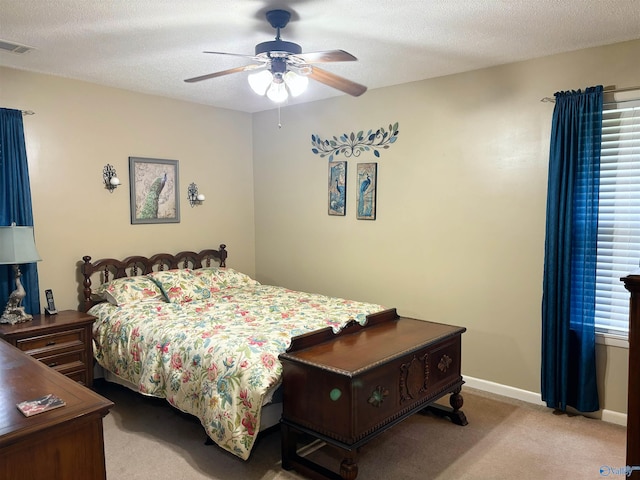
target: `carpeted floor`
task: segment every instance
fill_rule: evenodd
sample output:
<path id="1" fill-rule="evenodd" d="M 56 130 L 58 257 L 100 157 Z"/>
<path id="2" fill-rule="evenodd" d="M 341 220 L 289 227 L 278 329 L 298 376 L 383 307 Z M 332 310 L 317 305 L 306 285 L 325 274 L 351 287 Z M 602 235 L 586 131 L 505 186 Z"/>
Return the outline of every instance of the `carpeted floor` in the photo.
<path id="1" fill-rule="evenodd" d="M 412 480 L 521 479 L 596 479 L 606 477 L 623 478 L 605 469 L 624 467 L 626 431 L 623 427 L 584 417 L 555 413 L 551 410 L 463 387 L 464 408 L 469 424 L 463 428 L 435 416 L 417 414 L 398 424 L 363 447 L 360 452 L 358 479 L 366 480 L 401 479 Z M 115 406 L 104 420 L 107 479 L 112 480 L 169 480 L 232 479 L 263 480 L 304 478 L 293 472 L 283 471 L 280 465 L 280 434 L 277 428 L 260 436 L 248 461 L 243 461 L 214 445 L 205 445 L 205 434 L 197 419 L 179 412 L 162 400 L 146 398 L 117 385 L 102 383 L 96 388 L 99 393 L 113 401 Z M 337 471 L 340 459 L 334 450 L 326 446 L 309 453 L 309 457 Z"/>

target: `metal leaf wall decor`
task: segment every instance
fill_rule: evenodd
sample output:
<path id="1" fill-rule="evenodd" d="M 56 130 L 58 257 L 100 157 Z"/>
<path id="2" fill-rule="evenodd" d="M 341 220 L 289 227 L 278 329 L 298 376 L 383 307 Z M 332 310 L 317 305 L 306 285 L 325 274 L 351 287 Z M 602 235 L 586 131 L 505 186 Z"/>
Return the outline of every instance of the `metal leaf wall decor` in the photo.
<path id="1" fill-rule="evenodd" d="M 397 140 L 399 132 L 398 127 L 399 125 L 397 121 L 394 125 L 389 125 L 387 131 L 383 126 L 375 131 L 369 130 L 365 136 L 364 131 L 359 131 L 358 133 L 342 134 L 339 138 L 335 136 L 331 139 L 327 139 L 323 140 L 319 135 L 312 134 L 312 152 L 323 157 L 328 156 L 329 162 L 333 161 L 333 157 L 343 154 L 346 159 L 352 156 L 358 157 L 363 152 L 371 150 L 376 157 L 380 157 L 380 149 L 387 149 Z"/>

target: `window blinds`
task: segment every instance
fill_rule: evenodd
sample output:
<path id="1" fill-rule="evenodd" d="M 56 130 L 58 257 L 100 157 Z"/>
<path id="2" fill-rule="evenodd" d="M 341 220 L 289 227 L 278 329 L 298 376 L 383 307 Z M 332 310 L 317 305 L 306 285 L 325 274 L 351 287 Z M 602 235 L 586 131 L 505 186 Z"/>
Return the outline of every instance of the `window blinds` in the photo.
<path id="1" fill-rule="evenodd" d="M 619 279 L 632 273 L 640 273 L 640 100 L 630 100 L 608 104 L 603 113 L 603 132 L 602 137 L 597 257 L 596 288 L 596 332 L 626 337 L 628 333 L 629 293 Z"/>

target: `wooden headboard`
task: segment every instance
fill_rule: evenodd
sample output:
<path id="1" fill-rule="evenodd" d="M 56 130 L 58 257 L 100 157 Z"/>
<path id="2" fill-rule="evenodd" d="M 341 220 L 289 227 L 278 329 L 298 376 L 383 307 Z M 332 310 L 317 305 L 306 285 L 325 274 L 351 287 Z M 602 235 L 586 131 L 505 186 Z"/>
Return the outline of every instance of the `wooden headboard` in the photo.
<path id="1" fill-rule="evenodd" d="M 203 250 L 198 253 L 190 251 L 183 251 L 174 255 L 163 253 L 156 254 L 150 257 L 138 256 L 130 256 L 122 260 L 107 258 L 92 262 L 90 256 L 84 256 L 81 268 L 83 280 L 83 301 L 80 309 L 85 312 L 94 305 L 103 301 L 94 299 L 92 293 L 92 279 L 98 281 L 97 285 L 108 282 L 113 279 L 147 274 L 153 271 L 160 271 L 172 269 L 187 268 L 194 269 L 213 266 L 216 261 L 220 267 L 225 267 L 227 255 L 226 245 L 221 244 L 218 250 L 211 249 Z"/>

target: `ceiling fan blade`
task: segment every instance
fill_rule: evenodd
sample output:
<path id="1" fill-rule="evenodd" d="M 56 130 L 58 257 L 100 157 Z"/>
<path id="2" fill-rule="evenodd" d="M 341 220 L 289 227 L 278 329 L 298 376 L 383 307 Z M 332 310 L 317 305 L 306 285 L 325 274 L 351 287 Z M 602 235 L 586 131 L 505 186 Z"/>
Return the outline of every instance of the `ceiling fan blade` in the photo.
<path id="1" fill-rule="evenodd" d="M 316 67 L 314 65 L 311 72 L 308 76 L 312 79 L 353 96 L 359 96 L 366 92 L 367 87 Z"/>
<path id="2" fill-rule="evenodd" d="M 231 53 L 227 52 L 207 51 L 203 51 L 203 53 L 210 54 L 225 55 L 241 57 L 246 58 L 253 59 L 257 58 L 254 55 L 242 54 Z"/>
<path id="3" fill-rule="evenodd" d="M 237 73 L 245 71 L 253 70 L 265 67 L 265 64 L 251 64 L 246 66 L 238 67 L 234 68 L 209 74 L 191 78 L 183 80 L 188 83 L 193 83 L 214 78 L 230 74 Z"/>
<path id="4" fill-rule="evenodd" d="M 331 50 L 327 51 L 309 52 L 297 55 L 295 56 L 303 60 L 307 63 L 321 63 L 334 62 L 353 61 L 357 61 L 357 58 L 351 54 L 343 50 Z"/>

